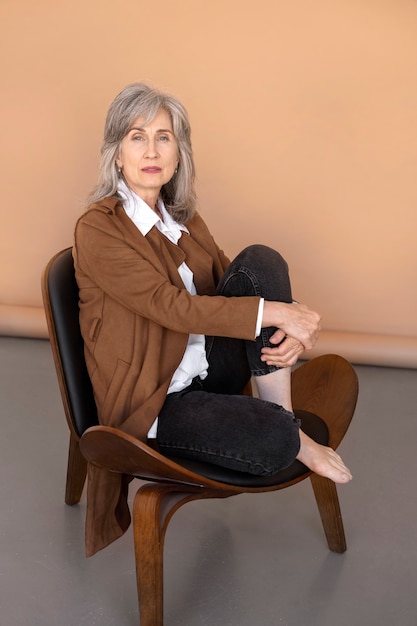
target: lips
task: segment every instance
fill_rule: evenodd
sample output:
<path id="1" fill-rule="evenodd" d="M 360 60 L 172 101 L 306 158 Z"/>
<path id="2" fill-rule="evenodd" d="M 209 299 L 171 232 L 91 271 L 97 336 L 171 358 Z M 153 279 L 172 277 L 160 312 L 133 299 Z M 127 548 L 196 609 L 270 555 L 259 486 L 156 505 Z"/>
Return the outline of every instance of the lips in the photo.
<path id="1" fill-rule="evenodd" d="M 159 173 L 163 170 L 161 168 L 154 166 L 150 167 L 142 168 L 142 172 L 153 174 L 154 173 Z"/>

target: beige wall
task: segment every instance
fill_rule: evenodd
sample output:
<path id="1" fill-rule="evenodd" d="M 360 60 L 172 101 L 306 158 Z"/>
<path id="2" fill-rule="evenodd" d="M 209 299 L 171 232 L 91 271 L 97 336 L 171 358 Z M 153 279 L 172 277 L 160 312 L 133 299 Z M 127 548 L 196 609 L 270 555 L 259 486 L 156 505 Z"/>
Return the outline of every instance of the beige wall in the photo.
<path id="1" fill-rule="evenodd" d="M 140 0 L 119 0 L 116 4 L 99 0 L 0 0 L 0 56 L 2 60 L 1 133 L 2 213 L 0 237 L 0 333 L 45 336 L 45 324 L 41 307 L 40 274 L 48 258 L 57 250 L 71 244 L 73 227 L 83 199 L 95 181 L 104 115 L 112 98 L 126 83 L 145 79 L 178 95 L 187 105 L 193 124 L 201 210 L 221 246 L 231 255 L 250 242 L 262 242 L 280 249 L 291 265 L 295 297 L 322 312 L 325 332 L 315 352 L 337 351 L 358 362 L 417 366 L 416 232 L 417 228 L 417 3 L 413 0 L 266 0 L 261 3 L 245 0 L 162 0 L 154 4 Z"/>

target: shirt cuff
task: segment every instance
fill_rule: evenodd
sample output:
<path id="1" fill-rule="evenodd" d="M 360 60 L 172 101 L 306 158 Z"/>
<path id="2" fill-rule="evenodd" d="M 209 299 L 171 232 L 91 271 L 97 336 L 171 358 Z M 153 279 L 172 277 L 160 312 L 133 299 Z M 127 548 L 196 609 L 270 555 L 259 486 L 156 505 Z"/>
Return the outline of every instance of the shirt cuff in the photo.
<path id="1" fill-rule="evenodd" d="M 261 332 L 262 327 L 262 323 L 264 307 L 264 298 L 261 298 L 259 302 L 258 315 L 257 317 L 256 330 L 255 338 L 259 336 Z"/>
<path id="2" fill-rule="evenodd" d="M 147 434 L 147 438 L 150 439 L 156 439 L 157 437 L 158 417 L 157 417 L 151 426 Z"/>

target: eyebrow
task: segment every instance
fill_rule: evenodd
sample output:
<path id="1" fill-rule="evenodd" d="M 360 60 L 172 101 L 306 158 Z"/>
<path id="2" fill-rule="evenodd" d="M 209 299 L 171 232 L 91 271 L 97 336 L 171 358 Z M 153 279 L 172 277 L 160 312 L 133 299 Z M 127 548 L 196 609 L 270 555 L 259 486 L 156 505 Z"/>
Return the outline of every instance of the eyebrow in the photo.
<path id="1" fill-rule="evenodd" d="M 135 126 L 131 128 L 130 127 L 129 132 L 134 131 L 146 132 L 146 127 L 137 127 Z M 168 133 L 173 134 L 173 131 L 168 129 L 159 129 L 155 132 L 160 133 Z"/>

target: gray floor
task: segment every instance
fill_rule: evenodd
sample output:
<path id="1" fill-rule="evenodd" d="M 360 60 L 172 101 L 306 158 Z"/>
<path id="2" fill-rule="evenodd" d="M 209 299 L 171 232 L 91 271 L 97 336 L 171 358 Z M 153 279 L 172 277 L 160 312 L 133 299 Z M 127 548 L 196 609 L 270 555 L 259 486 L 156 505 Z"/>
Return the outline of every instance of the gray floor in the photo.
<path id="1" fill-rule="evenodd" d="M 344 555 L 333 554 L 327 549 L 309 480 L 282 492 L 257 495 L 243 495 L 223 501 L 191 502 L 175 514 L 168 531 L 165 550 L 165 626 L 417 626 L 416 460 L 417 436 L 415 417 L 417 402 L 417 371 L 357 366 L 360 383 L 360 398 L 354 422 L 340 449 L 355 477 L 351 484 L 338 488 L 349 548 Z M 67 507 L 63 498 L 68 438 L 48 341 L 2 337 L 0 341 L 0 378 L 2 435 L 0 439 L 1 501 L 0 622 L 2 626 L 137 626 L 138 618 L 131 531 L 104 551 L 87 560 L 83 553 L 84 496 L 79 506 Z"/>

